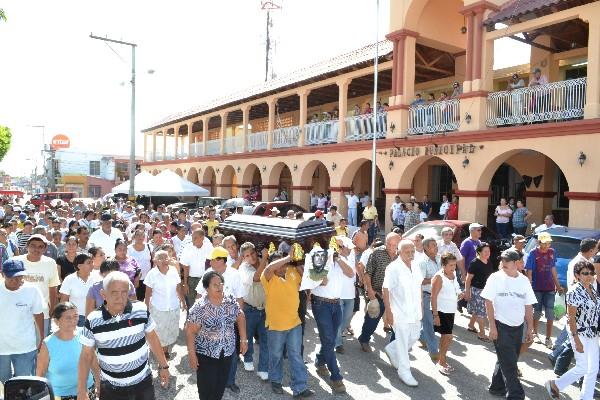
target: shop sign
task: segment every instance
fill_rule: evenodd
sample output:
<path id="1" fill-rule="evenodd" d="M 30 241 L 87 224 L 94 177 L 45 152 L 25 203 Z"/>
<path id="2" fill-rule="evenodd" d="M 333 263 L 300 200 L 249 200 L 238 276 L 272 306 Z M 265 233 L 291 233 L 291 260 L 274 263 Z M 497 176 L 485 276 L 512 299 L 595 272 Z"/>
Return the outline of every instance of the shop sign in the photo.
<path id="1" fill-rule="evenodd" d="M 430 156 L 450 155 L 461 154 L 471 154 L 475 153 L 477 147 L 482 150 L 483 146 L 477 146 L 473 144 L 445 144 L 443 145 L 432 145 L 417 147 L 407 147 L 390 149 L 389 152 L 390 157 L 417 157 L 421 155 Z"/>
<path id="2" fill-rule="evenodd" d="M 63 134 L 58 134 L 53 137 L 52 136 L 51 144 L 51 148 L 54 150 L 70 148 L 70 141 L 69 137 Z"/>

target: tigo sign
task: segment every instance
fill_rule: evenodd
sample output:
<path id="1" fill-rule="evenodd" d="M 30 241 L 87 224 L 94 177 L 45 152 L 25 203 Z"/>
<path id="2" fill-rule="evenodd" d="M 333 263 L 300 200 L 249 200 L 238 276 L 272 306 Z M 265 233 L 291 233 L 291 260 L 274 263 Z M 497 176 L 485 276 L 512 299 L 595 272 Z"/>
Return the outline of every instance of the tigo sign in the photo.
<path id="1" fill-rule="evenodd" d="M 70 147 L 70 140 L 67 135 L 59 134 L 53 137 L 51 141 L 51 148 L 54 150 L 61 149 L 65 149 Z"/>

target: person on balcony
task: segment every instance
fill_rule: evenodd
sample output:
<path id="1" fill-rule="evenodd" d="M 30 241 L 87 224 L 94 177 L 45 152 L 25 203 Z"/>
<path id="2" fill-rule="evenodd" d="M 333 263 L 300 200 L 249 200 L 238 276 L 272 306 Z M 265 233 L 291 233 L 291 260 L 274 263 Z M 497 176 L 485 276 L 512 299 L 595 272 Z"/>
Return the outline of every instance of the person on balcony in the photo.
<path id="1" fill-rule="evenodd" d="M 416 93 L 415 95 L 415 99 L 410 104 L 410 106 L 414 106 L 422 104 L 425 104 L 425 100 L 423 99 L 421 94 L 420 93 Z"/>
<path id="2" fill-rule="evenodd" d="M 524 88 L 525 84 L 524 80 L 516 73 L 512 75 L 512 76 L 508 83 L 507 90 L 511 92 L 511 109 L 513 118 L 518 118 L 522 115 L 523 111 L 523 94 L 521 93 L 514 92 L 514 90 Z"/>
<path id="3" fill-rule="evenodd" d="M 550 109 L 549 104 L 550 98 L 548 93 L 544 94 L 540 92 L 532 95 L 531 103 L 532 113 L 541 113 L 545 112 Z M 530 78 L 529 87 L 532 88 L 543 85 L 547 85 L 549 82 L 547 77 L 541 73 L 541 68 L 535 68 L 532 77 Z"/>
<path id="4" fill-rule="evenodd" d="M 463 90 L 458 81 L 455 81 L 453 84 L 453 91 L 451 97 L 450 95 L 450 99 L 456 99 L 462 94 Z"/>

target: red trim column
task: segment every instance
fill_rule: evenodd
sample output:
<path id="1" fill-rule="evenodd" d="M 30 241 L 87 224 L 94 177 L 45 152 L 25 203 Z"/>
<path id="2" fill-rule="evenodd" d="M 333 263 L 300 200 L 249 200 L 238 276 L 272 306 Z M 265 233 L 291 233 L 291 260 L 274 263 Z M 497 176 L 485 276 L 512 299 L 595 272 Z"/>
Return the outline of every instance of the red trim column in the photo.
<path id="1" fill-rule="evenodd" d="M 467 45 L 466 54 L 465 61 L 466 59 L 465 76 L 465 81 L 471 81 L 473 72 L 473 38 L 474 20 L 472 11 L 464 14 L 467 19 Z"/>

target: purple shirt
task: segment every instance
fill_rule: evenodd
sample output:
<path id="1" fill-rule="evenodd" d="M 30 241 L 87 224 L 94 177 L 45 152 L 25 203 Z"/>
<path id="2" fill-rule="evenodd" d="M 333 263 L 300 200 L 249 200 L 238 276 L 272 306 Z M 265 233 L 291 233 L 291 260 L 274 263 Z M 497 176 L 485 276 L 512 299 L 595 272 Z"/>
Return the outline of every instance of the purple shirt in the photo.
<path id="1" fill-rule="evenodd" d="M 102 288 L 103 282 L 101 281 L 96 283 L 91 286 L 88 292 L 87 297 L 92 298 L 95 302 L 95 308 L 99 308 L 104 304 L 104 300 L 100 292 Z M 135 289 L 132 283 L 130 283 L 130 288 L 128 296 L 131 298 L 136 295 Z"/>
<path id="2" fill-rule="evenodd" d="M 129 279 L 133 283 L 137 274 L 141 272 L 137 262 L 134 258 L 129 256 L 123 261 L 119 261 L 120 271 L 128 275 Z"/>
<path id="3" fill-rule="evenodd" d="M 471 262 L 476 258 L 476 247 L 482 243 L 478 240 L 474 240 L 469 237 L 465 239 L 462 243 L 460 247 L 460 252 L 464 258 L 466 267 L 470 266 Z"/>
<path id="4" fill-rule="evenodd" d="M 526 263 L 525 270 L 532 270 L 532 286 L 534 291 L 556 291 L 552 270 L 555 268 L 556 260 L 554 249 L 550 248 L 543 254 L 537 247 L 528 254 Z"/>

